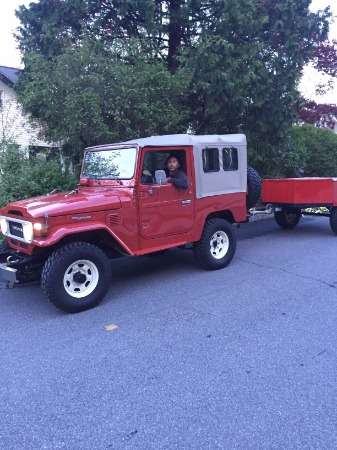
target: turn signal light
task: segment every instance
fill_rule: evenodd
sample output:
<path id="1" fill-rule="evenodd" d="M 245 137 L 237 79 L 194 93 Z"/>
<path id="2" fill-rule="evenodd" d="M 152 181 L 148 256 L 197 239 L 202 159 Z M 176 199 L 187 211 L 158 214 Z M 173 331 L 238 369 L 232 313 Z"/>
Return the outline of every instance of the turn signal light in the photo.
<path id="1" fill-rule="evenodd" d="M 38 238 L 42 238 L 46 237 L 46 236 L 48 232 L 48 226 L 45 224 L 35 223 L 34 226 L 34 236 Z"/>

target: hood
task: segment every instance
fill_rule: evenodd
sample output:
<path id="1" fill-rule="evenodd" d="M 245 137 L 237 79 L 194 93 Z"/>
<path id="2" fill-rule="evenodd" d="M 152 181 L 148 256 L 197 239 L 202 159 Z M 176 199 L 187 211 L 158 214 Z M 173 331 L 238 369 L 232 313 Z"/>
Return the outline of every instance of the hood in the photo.
<path id="1" fill-rule="evenodd" d="M 117 209 L 121 207 L 121 203 L 120 198 L 117 194 L 116 189 L 98 189 L 82 188 L 75 191 L 58 193 L 36 197 L 14 202 L 7 205 L 1 209 L 1 215 L 21 213 L 25 217 L 31 217 L 33 218 L 42 217 L 47 214 L 49 216 L 61 216 L 71 214 L 91 212 L 106 210 Z"/>

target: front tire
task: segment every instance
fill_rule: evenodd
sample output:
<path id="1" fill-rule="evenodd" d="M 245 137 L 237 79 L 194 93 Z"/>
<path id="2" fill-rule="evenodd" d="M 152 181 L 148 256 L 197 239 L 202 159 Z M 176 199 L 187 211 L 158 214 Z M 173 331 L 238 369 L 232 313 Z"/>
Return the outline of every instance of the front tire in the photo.
<path id="1" fill-rule="evenodd" d="M 233 228 L 226 220 L 217 218 L 207 220 L 200 240 L 193 245 L 194 255 L 198 264 L 203 268 L 209 270 L 217 270 L 226 267 L 230 262 L 235 254 L 236 246 L 236 237 Z"/>
<path id="2" fill-rule="evenodd" d="M 300 210 L 296 208 L 291 208 L 293 209 L 282 209 L 279 211 L 275 211 L 274 214 L 274 218 L 276 222 L 280 227 L 290 229 L 296 227 L 299 222 L 301 218 L 301 214 Z"/>
<path id="3" fill-rule="evenodd" d="M 69 313 L 77 313 L 91 308 L 97 305 L 104 297 L 109 287 L 111 270 L 110 269 L 110 261 L 104 252 L 99 248 L 91 244 L 83 242 L 77 242 L 62 247 L 54 252 L 48 259 L 45 264 L 42 272 L 41 281 L 42 289 L 50 301 L 59 309 Z"/>

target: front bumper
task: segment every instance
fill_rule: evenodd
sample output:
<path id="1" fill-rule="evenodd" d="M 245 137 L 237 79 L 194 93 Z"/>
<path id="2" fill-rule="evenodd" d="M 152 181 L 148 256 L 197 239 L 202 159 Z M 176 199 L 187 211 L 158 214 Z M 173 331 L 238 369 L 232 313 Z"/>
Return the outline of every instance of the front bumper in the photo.
<path id="1" fill-rule="evenodd" d="M 7 264 L 5 263 L 0 263 L 0 280 L 9 282 L 14 283 L 18 282 L 16 274 L 18 270 L 7 266 Z"/>
<path id="2" fill-rule="evenodd" d="M 45 257 L 20 254 L 7 247 L 4 251 L 0 252 L 0 281 L 8 281 L 11 288 L 16 283 L 34 281 L 38 279 L 41 272 Z"/>

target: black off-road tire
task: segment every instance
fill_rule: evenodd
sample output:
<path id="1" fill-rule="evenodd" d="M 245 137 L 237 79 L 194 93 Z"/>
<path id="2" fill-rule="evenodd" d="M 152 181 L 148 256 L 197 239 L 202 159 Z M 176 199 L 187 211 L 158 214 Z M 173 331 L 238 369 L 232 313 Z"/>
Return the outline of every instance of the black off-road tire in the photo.
<path id="1" fill-rule="evenodd" d="M 284 208 L 279 211 L 275 211 L 274 214 L 274 218 L 276 222 L 280 227 L 290 229 L 296 227 L 299 222 L 301 218 L 301 212 L 298 208 L 288 209 Z"/>
<path id="2" fill-rule="evenodd" d="M 77 313 L 91 308 L 97 305 L 104 297 L 109 287 L 111 275 L 110 261 L 104 252 L 99 248 L 91 244 L 83 242 L 79 242 L 69 244 L 55 251 L 47 260 L 42 270 L 41 283 L 42 288 L 45 294 L 55 307 L 68 313 Z"/>
<path id="3" fill-rule="evenodd" d="M 262 187 L 261 177 L 259 175 L 256 170 L 249 166 L 247 166 L 247 194 L 246 201 L 247 209 L 249 209 L 255 206 L 259 201 L 261 197 Z"/>
<path id="4" fill-rule="evenodd" d="M 226 267 L 230 262 L 235 254 L 236 246 L 236 237 L 233 228 L 230 223 L 223 219 L 217 218 L 206 220 L 201 239 L 193 245 L 194 255 L 198 264 L 203 268 L 209 270 L 217 270 Z"/>
<path id="5" fill-rule="evenodd" d="M 330 212 L 330 225 L 333 232 L 337 234 L 337 207 L 332 207 L 331 211 Z"/>

